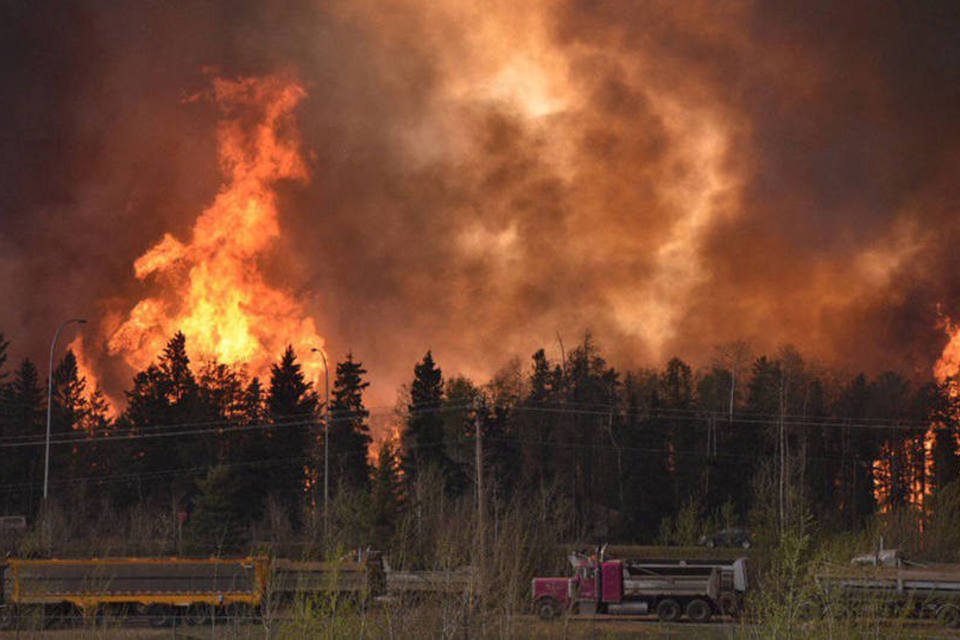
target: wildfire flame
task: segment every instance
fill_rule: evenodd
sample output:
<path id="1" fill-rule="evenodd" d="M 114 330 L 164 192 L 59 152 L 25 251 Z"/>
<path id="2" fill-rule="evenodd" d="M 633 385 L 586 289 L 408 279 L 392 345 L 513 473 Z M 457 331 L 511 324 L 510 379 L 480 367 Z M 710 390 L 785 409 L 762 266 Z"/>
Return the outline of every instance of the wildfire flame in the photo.
<path id="1" fill-rule="evenodd" d="M 215 79 L 212 93 L 222 115 L 218 128 L 218 155 L 224 181 L 212 204 L 197 218 L 188 241 L 182 241 L 168 233 L 133 264 L 137 279 L 156 283 L 159 292 L 138 302 L 108 339 L 107 350 L 138 370 L 150 364 L 175 332 L 183 331 L 191 359 L 213 359 L 229 365 L 245 365 L 252 375 L 264 375 L 289 343 L 301 354 L 324 346 L 313 321 L 291 294 L 268 285 L 260 269 L 260 260 L 273 248 L 280 235 L 277 198 L 274 187 L 279 180 L 307 181 L 307 169 L 299 150 L 300 145 L 293 112 L 306 94 L 300 85 L 286 78 L 275 76 L 234 80 Z M 308 375 L 315 374 L 319 363 L 310 360 L 303 363 Z"/>
<path id="2" fill-rule="evenodd" d="M 952 398 L 956 398 L 960 393 L 957 378 L 960 373 L 960 328 L 948 317 L 941 315 L 941 324 L 949 339 L 933 369 L 935 379 L 941 386 L 946 385 L 948 395 Z"/>

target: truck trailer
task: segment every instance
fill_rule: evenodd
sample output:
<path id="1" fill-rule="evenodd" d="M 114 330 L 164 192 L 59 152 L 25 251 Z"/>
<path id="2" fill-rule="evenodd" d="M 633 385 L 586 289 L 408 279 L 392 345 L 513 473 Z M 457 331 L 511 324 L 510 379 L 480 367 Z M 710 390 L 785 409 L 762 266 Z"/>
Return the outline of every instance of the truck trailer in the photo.
<path id="1" fill-rule="evenodd" d="M 920 617 L 935 617 L 942 625 L 953 628 L 960 627 L 960 564 L 910 562 L 896 550 L 888 550 L 879 554 L 856 557 L 848 566 L 826 565 L 814 575 L 819 594 L 818 602 L 808 603 L 806 615 L 830 615 L 835 608 L 845 613 L 868 607 L 879 608 L 900 614 L 904 613 Z"/>
<path id="2" fill-rule="evenodd" d="M 602 550 L 590 556 L 579 553 L 570 555 L 570 562 L 574 569 L 574 576 L 566 578 L 534 578 L 532 586 L 534 609 L 542 619 L 555 618 L 564 611 L 581 614 L 628 614 L 641 615 L 654 613 L 663 621 L 671 622 L 679 620 L 684 616 L 694 622 L 707 622 L 716 614 L 736 615 L 740 611 L 747 588 L 747 561 L 745 557 L 734 560 L 630 559 L 606 559 Z"/>

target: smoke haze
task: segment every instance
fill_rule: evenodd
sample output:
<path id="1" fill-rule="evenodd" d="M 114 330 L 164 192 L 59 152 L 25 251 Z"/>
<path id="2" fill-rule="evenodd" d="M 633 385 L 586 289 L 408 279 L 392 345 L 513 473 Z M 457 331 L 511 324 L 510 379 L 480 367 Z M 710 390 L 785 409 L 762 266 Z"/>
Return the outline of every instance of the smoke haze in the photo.
<path id="1" fill-rule="evenodd" d="M 351 350 L 370 370 L 376 402 L 387 402 L 428 347 L 445 371 L 485 378 L 512 356 L 525 356 L 561 336 L 573 343 L 589 328 L 620 366 L 658 365 L 673 354 L 701 362 L 717 343 L 746 338 L 757 351 L 790 342 L 809 355 L 849 370 L 894 368 L 925 377 L 947 339 L 937 324 L 938 304 L 948 316 L 960 311 L 960 40 L 960 9 L 955 3 L 665 2 L 448 2 L 401 0 L 310 2 L 141 2 L 2 3 L 2 117 L 6 125 L 0 146 L 0 324 L 19 356 L 43 354 L 61 318 L 88 316 L 85 343 L 108 390 L 124 388 L 132 371 L 106 350 L 106 340 L 150 287 L 133 276 L 133 262 L 167 233 L 183 240 L 222 184 L 217 158 L 217 111 L 209 101 L 184 99 L 209 88 L 212 74 L 227 78 L 282 73 L 296 77 L 308 94 L 296 110 L 310 182 L 279 185 L 280 245 L 262 264 L 269 282 L 293 295 L 313 319 L 334 359 Z"/>

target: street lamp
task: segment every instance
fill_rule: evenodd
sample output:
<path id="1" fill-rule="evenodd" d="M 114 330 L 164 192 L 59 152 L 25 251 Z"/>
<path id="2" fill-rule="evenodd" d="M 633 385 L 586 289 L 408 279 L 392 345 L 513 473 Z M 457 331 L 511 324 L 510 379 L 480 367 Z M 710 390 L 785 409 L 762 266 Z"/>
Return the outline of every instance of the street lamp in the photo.
<path id="1" fill-rule="evenodd" d="M 45 503 L 48 496 L 49 464 L 50 456 L 50 447 L 52 416 L 52 406 L 53 374 L 55 347 L 61 332 L 65 327 L 71 324 L 87 324 L 87 320 L 75 318 L 64 321 L 57 329 L 51 343 L 48 374 L 48 392 L 47 415 L 45 446 L 43 497 Z"/>
<path id="2" fill-rule="evenodd" d="M 324 467 L 323 490 L 324 534 L 327 539 L 329 536 L 329 428 L 329 373 L 327 360 L 324 350 L 317 348 L 312 348 L 312 352 L 319 353 L 323 360 L 325 375 L 325 392 L 324 415 Z"/>

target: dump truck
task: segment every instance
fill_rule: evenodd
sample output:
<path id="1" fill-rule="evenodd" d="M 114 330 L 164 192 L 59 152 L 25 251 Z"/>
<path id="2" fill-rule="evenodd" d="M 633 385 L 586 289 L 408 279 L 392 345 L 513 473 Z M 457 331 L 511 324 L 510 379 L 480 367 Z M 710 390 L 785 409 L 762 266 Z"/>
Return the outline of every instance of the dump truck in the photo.
<path id="1" fill-rule="evenodd" d="M 816 600 L 805 604 L 803 613 L 808 616 L 833 614 L 838 611 L 845 614 L 866 608 L 894 613 L 936 618 L 942 625 L 953 628 L 960 628 L 960 564 L 911 562 L 896 550 L 887 550 L 854 558 L 849 565 L 825 565 L 814 574 L 818 595 Z"/>
<path id="2" fill-rule="evenodd" d="M 661 620 L 669 622 L 678 621 L 684 616 L 694 622 L 707 622 L 716 614 L 736 615 L 741 609 L 747 586 L 747 559 L 742 557 L 733 561 L 702 559 L 695 560 L 669 559 L 607 559 L 601 551 L 589 556 L 582 553 L 570 554 L 570 562 L 574 569 L 574 576 L 566 578 L 534 578 L 532 586 L 534 609 L 542 619 L 551 619 L 565 611 L 582 614 L 626 614 L 641 615 L 655 613 Z"/>

